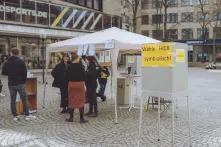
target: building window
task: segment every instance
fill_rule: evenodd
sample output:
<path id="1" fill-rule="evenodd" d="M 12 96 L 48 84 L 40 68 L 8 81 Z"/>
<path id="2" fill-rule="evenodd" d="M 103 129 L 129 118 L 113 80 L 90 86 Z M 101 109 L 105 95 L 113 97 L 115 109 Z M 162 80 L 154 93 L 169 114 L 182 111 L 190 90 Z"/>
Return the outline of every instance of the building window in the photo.
<path id="1" fill-rule="evenodd" d="M 214 28 L 214 32 L 213 32 L 215 36 L 215 38 L 220 39 L 221 39 L 221 27 L 216 27 L 218 28 Z"/>
<path id="2" fill-rule="evenodd" d="M 201 4 L 205 5 L 209 4 L 209 0 L 195 0 L 194 3 L 195 4 L 200 5 Z"/>
<path id="3" fill-rule="evenodd" d="M 177 7 L 178 5 L 178 0 L 168 0 L 168 6 L 171 7 Z"/>
<path id="4" fill-rule="evenodd" d="M 178 14 L 176 13 L 172 13 L 168 14 L 167 22 L 170 23 L 177 23 L 178 21 Z"/>
<path id="5" fill-rule="evenodd" d="M 111 16 L 107 15 L 104 15 L 103 18 L 103 25 L 104 29 L 110 28 L 111 26 Z"/>
<path id="6" fill-rule="evenodd" d="M 40 3 L 38 2 L 36 3 L 37 7 L 36 11 L 39 12 L 41 12 L 43 14 L 44 12 L 44 16 L 38 17 L 37 18 L 37 24 L 45 25 L 49 25 L 49 5 L 46 3 Z"/>
<path id="7" fill-rule="evenodd" d="M 8 21 L 15 21 L 20 22 L 21 20 L 20 21 L 21 17 L 21 13 L 16 13 L 16 11 L 10 11 L 13 9 L 20 8 L 20 1 L 18 0 L 8 0 L 6 1 L 5 2 L 5 8 L 9 10 L 6 10 L 5 13 L 5 17 L 7 18 L 4 18 Z M 3 8 L 4 10 L 4 7 Z"/>
<path id="8" fill-rule="evenodd" d="M 89 8 L 93 8 L 93 0 L 86 0 L 86 6 Z"/>
<path id="9" fill-rule="evenodd" d="M 201 22 L 209 20 L 209 12 L 203 12 L 205 13 L 199 12 L 197 14 L 197 22 Z"/>
<path id="10" fill-rule="evenodd" d="M 62 0 L 70 3 L 76 4 L 90 8 L 96 9 L 97 10 L 102 11 L 102 0 Z"/>
<path id="11" fill-rule="evenodd" d="M 64 7 L 59 6 L 55 5 L 50 5 L 50 24 L 53 24 L 56 19 L 60 14 L 64 8 Z M 55 26 L 60 27 L 62 26 L 62 21 L 59 21 L 57 25 Z"/>
<path id="12" fill-rule="evenodd" d="M 152 15 L 152 24 L 158 24 L 163 23 L 163 15 L 158 15 L 160 14 L 156 15 Z"/>
<path id="13" fill-rule="evenodd" d="M 148 37 L 149 35 L 149 31 L 148 30 L 144 30 L 140 32 L 142 33 L 141 34 Z"/>
<path id="14" fill-rule="evenodd" d="M 149 24 L 149 16 L 147 15 L 143 15 L 141 18 L 141 22 L 144 26 L 145 25 Z"/>
<path id="15" fill-rule="evenodd" d="M 152 37 L 159 40 L 163 40 L 163 30 L 153 30 L 152 33 Z"/>
<path id="16" fill-rule="evenodd" d="M 4 2 L 1 0 L 0 1 L 0 20 L 4 20 Z"/>
<path id="17" fill-rule="evenodd" d="M 35 2 L 27 0 L 22 0 L 22 9 L 29 9 L 33 11 L 29 12 L 28 12 L 24 14 L 22 14 L 22 22 L 31 24 L 35 24 L 36 22 L 37 16 L 32 14 L 36 13 L 36 9 Z"/>
<path id="18" fill-rule="evenodd" d="M 152 8 L 161 8 L 162 7 L 162 3 L 160 1 L 156 0 L 152 0 Z"/>
<path id="19" fill-rule="evenodd" d="M 181 22 L 193 22 L 193 13 L 191 12 L 185 12 L 181 14 Z"/>
<path id="20" fill-rule="evenodd" d="M 168 39 L 169 41 L 173 41 L 178 40 L 178 30 L 176 29 L 169 29 L 168 31 L 167 29 L 167 33 Z"/>
<path id="21" fill-rule="evenodd" d="M 189 40 L 193 39 L 193 30 L 191 29 L 182 29 L 182 39 L 185 40 Z"/>
<path id="22" fill-rule="evenodd" d="M 64 1 L 72 3 L 77 4 L 78 0 L 64 0 Z"/>
<path id="23" fill-rule="evenodd" d="M 82 6 L 86 6 L 86 0 L 78 0 L 78 4 Z"/>
<path id="24" fill-rule="evenodd" d="M 181 0 L 181 6 L 192 6 L 194 2 L 194 0 Z"/>
<path id="25" fill-rule="evenodd" d="M 119 17 L 113 16 L 112 19 L 112 27 L 116 27 L 120 28 L 121 19 Z"/>
<path id="26" fill-rule="evenodd" d="M 205 33 L 203 33 L 202 28 L 198 28 L 197 31 L 197 39 L 208 39 L 209 37 L 209 32 L 208 27 L 206 30 L 205 28 Z M 205 34 L 205 37 L 202 36 Z"/>
<path id="27" fill-rule="evenodd" d="M 142 0 L 141 3 L 141 8 L 144 9 L 148 9 L 149 8 L 150 0 Z"/>

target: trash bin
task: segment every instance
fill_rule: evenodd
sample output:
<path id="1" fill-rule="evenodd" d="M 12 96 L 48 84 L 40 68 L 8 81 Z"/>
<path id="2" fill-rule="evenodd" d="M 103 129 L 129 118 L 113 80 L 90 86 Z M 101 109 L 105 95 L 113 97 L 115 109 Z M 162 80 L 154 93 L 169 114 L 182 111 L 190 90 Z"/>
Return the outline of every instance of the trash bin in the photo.
<path id="1" fill-rule="evenodd" d="M 117 104 L 120 105 L 128 105 L 129 103 L 128 99 L 129 97 L 129 80 L 126 79 L 128 78 L 118 78 L 117 81 Z"/>

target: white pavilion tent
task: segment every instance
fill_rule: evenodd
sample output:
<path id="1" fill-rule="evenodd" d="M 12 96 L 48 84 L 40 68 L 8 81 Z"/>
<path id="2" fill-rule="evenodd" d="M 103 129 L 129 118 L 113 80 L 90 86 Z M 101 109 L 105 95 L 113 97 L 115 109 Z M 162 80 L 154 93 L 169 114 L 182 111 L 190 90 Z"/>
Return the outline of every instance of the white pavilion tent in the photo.
<path id="1" fill-rule="evenodd" d="M 70 39 L 62 41 L 48 45 L 46 51 L 46 67 L 48 67 L 49 61 L 50 53 L 57 52 L 72 52 L 76 51 L 82 46 L 87 46 L 88 50 L 92 49 L 92 48 L 96 50 L 109 50 L 111 51 L 112 73 L 112 87 L 111 85 L 112 91 L 112 97 L 114 98 L 115 102 L 115 122 L 117 123 L 118 119 L 117 114 L 117 99 L 115 93 L 116 95 L 117 67 L 117 62 L 119 51 L 141 50 L 141 48 L 142 44 L 153 43 L 159 43 L 160 41 L 138 34 L 119 29 L 120 28 L 113 27 L 108 29 L 93 33 Z M 46 90 L 46 86 L 45 84 L 44 97 L 44 102 L 45 100 Z M 46 72 L 47 74 L 47 70 L 46 68 Z"/>

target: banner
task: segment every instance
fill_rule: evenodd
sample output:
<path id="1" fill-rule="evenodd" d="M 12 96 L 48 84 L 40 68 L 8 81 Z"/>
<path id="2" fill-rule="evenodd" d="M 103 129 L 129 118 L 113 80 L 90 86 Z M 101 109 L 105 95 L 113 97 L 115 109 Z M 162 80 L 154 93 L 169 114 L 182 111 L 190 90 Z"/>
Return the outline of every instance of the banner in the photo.
<path id="1" fill-rule="evenodd" d="M 142 53 L 141 51 L 142 59 L 142 66 L 145 67 L 171 67 L 173 63 L 172 45 L 169 43 L 160 43 L 156 44 L 145 44 L 142 48 Z"/>

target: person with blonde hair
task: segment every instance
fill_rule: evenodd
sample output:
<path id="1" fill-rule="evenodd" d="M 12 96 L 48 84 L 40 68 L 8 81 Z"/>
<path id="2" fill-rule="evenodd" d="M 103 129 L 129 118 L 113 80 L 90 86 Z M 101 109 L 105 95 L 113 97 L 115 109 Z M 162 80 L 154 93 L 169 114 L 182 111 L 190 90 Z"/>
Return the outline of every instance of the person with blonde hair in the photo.
<path id="1" fill-rule="evenodd" d="M 79 109 L 80 117 L 80 123 L 87 123 L 88 121 L 84 119 L 84 113 L 85 95 L 85 71 L 82 65 L 81 63 L 80 65 L 80 60 L 79 56 L 75 53 L 73 53 L 72 56 L 72 62 L 69 67 L 67 71 L 68 87 L 68 103 L 70 118 L 65 120 L 68 122 L 73 122 L 74 114 L 74 109 L 78 108 Z"/>

